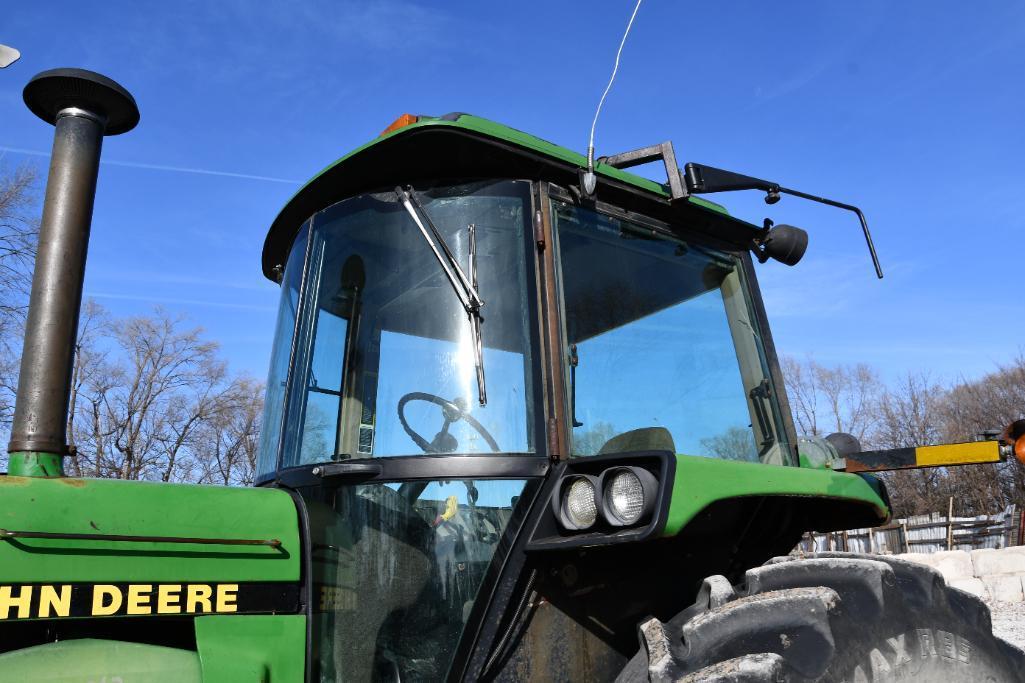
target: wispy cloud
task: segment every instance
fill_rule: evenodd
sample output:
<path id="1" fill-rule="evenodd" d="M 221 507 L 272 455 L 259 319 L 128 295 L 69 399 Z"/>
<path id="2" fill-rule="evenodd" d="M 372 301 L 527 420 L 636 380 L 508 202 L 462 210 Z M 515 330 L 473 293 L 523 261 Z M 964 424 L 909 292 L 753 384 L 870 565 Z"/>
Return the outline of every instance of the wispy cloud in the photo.
<path id="1" fill-rule="evenodd" d="M 854 311 L 881 305 L 880 297 L 909 286 L 922 268 L 921 264 L 905 259 L 891 257 L 884 260 L 886 279 L 880 283 L 874 276 L 868 255 L 859 252 L 851 254 L 825 253 L 807 257 L 793 270 L 772 263 L 758 271 L 759 283 L 770 318 L 804 318 L 811 324 L 822 318 L 845 317 Z"/>
<path id="2" fill-rule="evenodd" d="M 764 83 L 755 89 L 754 100 L 746 108 L 751 109 L 764 106 L 768 101 L 787 96 L 804 88 L 846 61 L 853 55 L 857 55 L 873 33 L 877 31 L 882 18 L 878 11 L 867 7 L 862 14 L 860 22 L 843 33 L 840 39 L 826 43 L 818 52 L 806 52 L 804 62 L 797 68 L 788 72 L 780 70 L 778 66 L 768 69 Z"/>
<path id="3" fill-rule="evenodd" d="M 843 315 L 856 306 L 866 278 L 864 259 L 851 256 L 837 257 L 828 258 L 807 258 L 795 269 L 787 269 L 772 263 L 759 272 L 760 286 L 771 318 L 789 317 L 811 319 Z"/>
<path id="4" fill-rule="evenodd" d="M 214 3 L 197 0 L 189 0 L 125 13 L 119 6 L 97 6 L 98 21 L 115 21 L 122 29 L 112 33 L 101 43 L 93 40 L 83 46 L 89 57 L 105 60 L 117 55 L 131 58 L 125 66 L 150 74 L 194 74 L 206 82 L 233 83 L 244 79 L 274 86 L 277 98 L 281 88 L 297 93 L 315 83 L 322 87 L 325 82 L 339 83 L 338 75 L 350 69 L 353 55 L 385 55 L 382 65 L 406 66 L 409 56 L 420 62 L 437 60 L 441 53 L 454 50 L 450 39 L 459 17 L 441 3 L 427 3 L 404 0 L 313 0 L 301 3 L 275 0 L 260 3 L 258 12 L 250 0 L 224 0 Z M 196 55 L 217 55 L 214 59 L 192 57 Z"/>
<path id="5" fill-rule="evenodd" d="M 180 286 L 193 286 L 210 290 L 222 288 L 227 288 L 239 290 L 265 292 L 277 292 L 277 287 L 257 276 L 244 281 L 165 273 L 122 270 L 115 267 L 109 270 L 101 270 L 98 275 L 103 281 L 128 282 L 142 282 L 150 285 L 161 284 Z M 91 276 L 97 276 L 97 271 L 93 270 Z"/>
<path id="6" fill-rule="evenodd" d="M 238 310 L 245 310 L 265 312 L 275 312 L 275 307 L 257 305 L 221 302 L 203 300 L 167 297 L 134 295 L 89 291 L 84 296 L 99 299 L 138 301 L 152 303 L 159 303 L 186 306 L 196 306 Z"/>
<path id="7" fill-rule="evenodd" d="M 301 185 L 302 181 L 265 176 L 207 169 L 173 166 L 140 162 L 123 161 L 101 158 L 100 163 L 105 165 L 161 171 L 185 173 L 241 179 L 271 182 L 295 185 Z M 0 146 L 0 151 L 40 157 L 50 157 L 51 153 L 42 151 L 8 146 Z"/>
<path id="8" fill-rule="evenodd" d="M 890 96 L 873 97 L 869 102 L 873 113 L 892 112 L 897 103 L 920 100 L 924 94 L 946 87 L 963 79 L 970 80 L 974 79 L 981 65 L 992 62 L 994 55 L 1003 52 L 1013 55 L 1020 55 L 1025 36 L 1020 27 L 1025 16 L 1025 8 L 1008 2 L 1003 8 L 1008 14 L 1002 24 L 1003 30 L 995 32 L 988 26 L 974 26 L 972 31 L 961 36 L 961 44 L 973 46 L 972 49 L 961 49 L 961 45 L 949 45 L 950 54 L 957 54 L 956 58 L 934 61 L 922 69 L 893 72 L 902 77 L 893 79 L 889 86 Z M 848 128 L 864 124 L 862 119 L 852 119 L 843 127 Z"/>

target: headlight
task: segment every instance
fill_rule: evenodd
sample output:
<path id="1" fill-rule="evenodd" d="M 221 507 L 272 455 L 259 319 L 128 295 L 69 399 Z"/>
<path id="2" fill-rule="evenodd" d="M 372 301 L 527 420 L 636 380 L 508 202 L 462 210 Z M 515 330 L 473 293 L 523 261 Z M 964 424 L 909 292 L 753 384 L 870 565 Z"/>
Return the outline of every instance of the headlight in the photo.
<path id="1" fill-rule="evenodd" d="M 571 477 L 563 484 L 560 508 L 560 521 L 565 528 L 572 530 L 581 530 L 589 528 L 595 524 L 598 514 L 596 499 L 597 483 L 593 477 L 584 475 Z"/>
<path id="2" fill-rule="evenodd" d="M 610 525 L 617 526 L 628 526 L 637 522 L 652 510 L 657 489 L 657 483 L 653 475 L 645 469 L 636 467 L 617 467 L 606 471 L 602 476 L 603 484 L 602 506 L 603 516 Z"/>

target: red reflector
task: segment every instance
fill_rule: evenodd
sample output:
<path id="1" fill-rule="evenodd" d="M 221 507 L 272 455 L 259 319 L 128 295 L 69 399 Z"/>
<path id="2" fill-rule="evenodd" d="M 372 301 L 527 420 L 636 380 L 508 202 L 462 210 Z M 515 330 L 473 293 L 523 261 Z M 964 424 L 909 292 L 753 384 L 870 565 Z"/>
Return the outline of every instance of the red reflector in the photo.
<path id="1" fill-rule="evenodd" d="M 401 115 L 380 133 L 382 136 L 406 126 L 410 125 L 418 121 L 418 117 L 414 115 L 406 113 Z"/>

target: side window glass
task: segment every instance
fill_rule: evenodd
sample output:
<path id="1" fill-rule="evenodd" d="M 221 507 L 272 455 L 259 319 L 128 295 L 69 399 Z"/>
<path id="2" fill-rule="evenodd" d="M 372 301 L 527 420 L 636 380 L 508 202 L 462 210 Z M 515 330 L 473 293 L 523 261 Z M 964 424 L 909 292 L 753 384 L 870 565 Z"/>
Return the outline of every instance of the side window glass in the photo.
<path id="1" fill-rule="evenodd" d="M 339 316 L 318 307 L 316 317 L 315 341 L 306 391 L 301 458 L 303 462 L 324 459 L 325 455 L 338 452 L 338 420 L 342 396 L 343 370 L 342 366 L 347 328 L 347 321 Z"/>
<path id="2" fill-rule="evenodd" d="M 290 358 L 294 333 L 306 252 L 309 226 L 308 222 L 300 231 L 293 244 L 283 276 L 277 322 L 265 395 L 263 419 L 257 463 L 257 478 L 274 473 L 276 468 Z"/>
<path id="3" fill-rule="evenodd" d="M 750 310 L 738 257 L 657 233 L 651 229 L 586 209 L 556 205 L 570 385 L 569 400 L 573 426 L 572 454 L 586 455 L 647 450 L 666 450 L 682 454 L 781 464 L 787 459 L 777 410 L 760 340 Z"/>

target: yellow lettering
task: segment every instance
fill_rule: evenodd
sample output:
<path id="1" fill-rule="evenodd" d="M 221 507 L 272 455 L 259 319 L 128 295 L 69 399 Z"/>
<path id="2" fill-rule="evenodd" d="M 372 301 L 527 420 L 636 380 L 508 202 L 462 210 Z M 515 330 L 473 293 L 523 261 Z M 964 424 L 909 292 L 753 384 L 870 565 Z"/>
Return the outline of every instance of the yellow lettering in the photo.
<path id="1" fill-rule="evenodd" d="M 49 617 L 52 609 L 56 617 L 68 617 L 70 614 L 71 590 L 71 586 L 67 585 L 61 585 L 59 595 L 54 586 L 46 585 L 40 586 L 40 594 L 39 617 L 44 618 Z"/>
<path id="2" fill-rule="evenodd" d="M 219 584 L 217 587 L 217 612 L 237 612 L 237 606 L 236 601 L 238 588 L 238 584 Z"/>
<path id="3" fill-rule="evenodd" d="M 187 588 L 186 606 L 185 611 L 189 613 L 202 612 L 212 612 L 211 597 L 213 593 L 212 588 L 207 585 L 195 585 L 189 584 Z M 198 608 L 201 602 L 203 606 L 203 609 Z"/>
<path id="4" fill-rule="evenodd" d="M 133 615 L 140 615 L 152 613 L 152 607 L 149 602 L 152 590 L 152 585 L 146 584 L 133 584 L 128 586 L 128 590 L 126 614 Z"/>
<path id="5" fill-rule="evenodd" d="M 157 614 L 166 614 L 181 613 L 182 609 L 179 603 L 180 597 L 181 585 L 161 585 L 158 587 L 157 610 Z"/>
<path id="6" fill-rule="evenodd" d="M 6 619 L 10 617 L 10 611 L 12 607 L 17 606 L 17 618 L 26 618 L 30 616 L 30 608 L 33 590 L 33 586 L 22 586 L 18 597 L 12 597 L 12 586 L 0 586 L 0 619 Z"/>
<path id="7" fill-rule="evenodd" d="M 91 615 L 96 616 L 107 616 L 115 614 L 120 608 L 122 604 L 123 598 L 121 591 L 117 586 L 98 584 L 94 586 Z M 109 598 L 109 604 L 105 604 L 105 598 Z"/>

